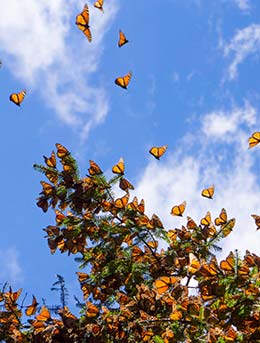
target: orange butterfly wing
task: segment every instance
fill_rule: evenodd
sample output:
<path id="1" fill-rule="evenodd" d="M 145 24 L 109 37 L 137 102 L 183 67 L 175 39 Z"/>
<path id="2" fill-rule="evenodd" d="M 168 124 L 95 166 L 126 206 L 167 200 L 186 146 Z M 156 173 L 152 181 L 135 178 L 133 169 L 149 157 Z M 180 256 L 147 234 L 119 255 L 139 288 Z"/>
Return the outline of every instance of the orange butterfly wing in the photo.
<path id="1" fill-rule="evenodd" d="M 129 42 L 126 38 L 126 37 L 122 31 L 120 29 L 119 31 L 119 37 L 118 46 L 121 47 L 127 43 Z"/>
<path id="2" fill-rule="evenodd" d="M 118 163 L 112 167 L 112 172 L 116 174 L 123 175 L 124 173 L 125 168 L 124 163 L 124 161 L 122 157 L 121 157 Z"/>
<path id="3" fill-rule="evenodd" d="M 212 186 L 211 186 L 208 188 L 203 189 L 201 193 L 202 196 L 207 198 L 212 199 L 214 194 L 215 188 L 213 184 Z"/>
<path id="4" fill-rule="evenodd" d="M 115 80 L 115 84 L 121 87 L 122 88 L 127 89 L 127 87 L 130 81 L 132 76 L 132 72 L 130 72 L 124 76 L 116 78 Z"/>
<path id="5" fill-rule="evenodd" d="M 159 160 L 162 155 L 164 154 L 167 149 L 167 145 L 163 145 L 165 146 L 155 147 L 155 146 L 150 149 L 149 152 L 152 155 L 157 159 Z"/>
<path id="6" fill-rule="evenodd" d="M 24 99 L 26 92 L 26 90 L 24 90 L 19 93 L 12 93 L 9 98 L 9 100 L 16 104 L 18 106 L 20 106 L 22 102 Z"/>
<path id="7" fill-rule="evenodd" d="M 98 0 L 94 3 L 94 7 L 97 8 L 103 12 L 104 12 L 103 7 L 103 0 Z"/>
<path id="8" fill-rule="evenodd" d="M 76 24 L 80 30 L 84 33 L 90 43 L 92 41 L 92 37 L 91 32 L 89 28 L 89 10 L 87 5 L 86 3 L 83 10 L 78 16 L 77 14 L 76 20 Z"/>
<path id="9" fill-rule="evenodd" d="M 260 143 L 260 132 L 255 132 L 248 138 L 249 148 L 251 148 L 255 146 Z"/>

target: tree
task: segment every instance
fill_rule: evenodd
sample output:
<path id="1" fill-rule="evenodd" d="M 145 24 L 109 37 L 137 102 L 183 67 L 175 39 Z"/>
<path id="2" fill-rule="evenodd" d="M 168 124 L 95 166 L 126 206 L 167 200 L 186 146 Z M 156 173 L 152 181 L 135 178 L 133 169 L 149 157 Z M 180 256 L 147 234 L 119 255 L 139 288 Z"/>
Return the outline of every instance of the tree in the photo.
<path id="1" fill-rule="evenodd" d="M 20 300 L 21 289 L 17 291 L 3 287 L 0 297 L 2 308 L 0 312 L 0 339 L 9 342 L 88 342 L 92 343 L 113 342 L 153 342 L 157 343 L 204 342 L 218 343 L 231 342 L 260 342 L 260 257 L 248 251 L 242 259 L 236 251 L 229 254 L 226 259 L 219 262 L 215 255 L 219 241 L 230 234 L 235 225 L 235 219 L 228 219 L 225 209 L 221 210 L 220 215 L 213 222 L 209 212 L 198 225 L 192 218 L 187 217 L 187 224 L 179 229 L 167 230 L 156 214 L 149 218 L 145 213 L 145 205 L 143 199 L 139 202 L 136 197 L 130 199 L 130 193 L 134 186 L 124 177 L 124 162 L 122 158 L 112 169 L 115 176 L 108 180 L 95 162 L 91 161 L 87 177 L 81 177 L 75 160 L 67 149 L 60 144 L 56 144 L 57 152 L 52 152 L 50 157 L 44 157 L 45 165 L 34 165 L 35 169 L 47 176 L 48 182 L 41 180 L 42 190 L 36 204 L 45 212 L 53 207 L 56 217 L 56 225 L 51 225 L 44 229 L 49 247 L 52 254 L 58 251 L 75 256 L 80 268 L 77 274 L 83 296 L 83 301 L 76 299 L 81 308 L 79 316 L 72 314 L 66 304 L 66 291 L 63 278 L 59 275 L 55 286 L 59 286 L 63 296 L 60 308 L 53 315 L 46 305 L 41 306 L 37 314 L 38 303 L 35 297 L 30 305 L 25 305 Z M 122 197 L 116 199 L 112 190 L 119 186 L 124 193 Z M 59 160 L 62 167 L 59 171 L 56 156 Z M 160 249 L 162 241 L 167 248 Z"/>

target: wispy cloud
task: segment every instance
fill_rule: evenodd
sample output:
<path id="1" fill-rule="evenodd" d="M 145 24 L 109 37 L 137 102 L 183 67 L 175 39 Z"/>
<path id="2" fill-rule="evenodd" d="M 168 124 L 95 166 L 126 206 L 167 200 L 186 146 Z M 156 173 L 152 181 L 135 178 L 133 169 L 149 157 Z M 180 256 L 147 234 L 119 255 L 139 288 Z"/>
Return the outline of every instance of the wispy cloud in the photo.
<path id="1" fill-rule="evenodd" d="M 75 17 L 82 10 L 82 6 L 74 0 L 64 2 L 60 0 L 52 1 L 36 2 L 32 0 L 25 0 L 21 2 L 10 0 L 2 8 L 0 14 L 0 47 L 2 58 L 9 70 L 29 88 L 28 95 L 34 91 L 40 92 L 48 107 L 53 108 L 61 121 L 80 131 L 81 138 L 85 138 L 92 127 L 102 122 L 109 110 L 108 100 L 105 89 L 97 82 L 93 82 L 93 73 L 97 71 L 103 50 L 105 34 L 109 29 L 117 12 L 117 2 L 107 2 L 104 14 L 90 6 L 90 22 L 93 39 L 91 45 L 75 25 Z"/>
<path id="2" fill-rule="evenodd" d="M 260 24 L 253 24 L 238 31 L 229 43 L 223 45 L 224 56 L 228 57 L 231 56 L 232 60 L 228 68 L 228 79 L 231 80 L 236 78 L 238 74 L 238 66 L 242 63 L 251 55 L 260 53 Z"/>
<path id="3" fill-rule="evenodd" d="M 234 1 L 239 8 L 240 9 L 243 11 L 246 11 L 250 9 L 251 7 L 250 0 L 234 0 Z"/>
<path id="4" fill-rule="evenodd" d="M 202 120 L 200 129 L 195 133 L 188 133 L 181 141 L 178 148 L 171 153 L 169 149 L 159 162 L 154 160 L 149 163 L 142 174 L 136 188 L 136 196 L 146 199 L 147 210 L 150 215 L 154 212 L 160 216 L 165 226 L 169 228 L 178 227 L 186 223 L 186 219 L 173 217 L 170 214 L 171 207 L 186 200 L 187 204 L 185 215 L 189 215 L 198 223 L 209 209 L 213 218 L 218 216 L 222 207 L 226 208 L 229 218 L 236 217 L 236 226 L 233 233 L 224 240 L 224 254 L 237 247 L 241 252 L 248 248 L 259 254 L 259 234 L 256 230 L 254 220 L 249 216 L 253 213 L 259 213 L 260 186 L 257 180 L 260 170 L 255 168 L 255 163 L 259 157 L 259 150 L 252 151 L 247 149 L 247 138 L 249 134 L 251 125 L 256 119 L 256 110 L 246 100 L 244 108 L 235 107 L 229 111 L 215 111 L 206 115 Z M 203 198 L 200 194 L 203 188 L 211 185 L 215 184 L 216 189 L 213 201 Z M 188 148 L 185 142 L 191 142 Z M 225 124 L 230 119 L 231 124 Z M 225 125 L 223 130 L 220 126 Z M 228 139 L 231 135 L 232 139 Z"/>
<path id="5" fill-rule="evenodd" d="M 17 283 L 18 282 L 22 282 L 24 278 L 23 275 L 22 269 L 19 263 L 19 256 L 18 251 L 14 248 L 8 248 L 8 249 L 0 251 L 0 259 L 1 263 L 0 278 L 3 282 L 7 282 L 11 284 Z"/>

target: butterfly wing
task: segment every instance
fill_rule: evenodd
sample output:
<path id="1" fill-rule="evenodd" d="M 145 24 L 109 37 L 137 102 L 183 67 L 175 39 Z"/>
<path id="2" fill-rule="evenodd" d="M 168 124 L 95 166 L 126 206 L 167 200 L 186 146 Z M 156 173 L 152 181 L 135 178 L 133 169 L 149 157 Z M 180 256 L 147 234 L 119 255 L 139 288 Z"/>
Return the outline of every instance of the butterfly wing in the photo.
<path id="1" fill-rule="evenodd" d="M 78 15 L 77 14 L 76 20 L 76 24 L 80 30 L 84 33 L 90 43 L 92 41 L 92 37 L 91 32 L 89 28 L 89 10 L 87 4 L 86 4 L 82 12 Z"/>
<path id="2" fill-rule="evenodd" d="M 122 31 L 120 29 L 119 31 L 119 36 L 118 47 L 122 47 L 124 45 L 129 42 L 126 38 L 126 37 Z"/>
<path id="3" fill-rule="evenodd" d="M 173 206 L 171 212 L 172 215 L 175 216 L 182 216 L 183 212 L 184 213 L 186 206 L 186 201 L 185 201 L 179 205 Z"/>
<path id="4" fill-rule="evenodd" d="M 251 148 L 255 146 L 260 143 L 260 132 L 255 132 L 248 138 L 249 148 Z"/>
<path id="5" fill-rule="evenodd" d="M 132 76 L 132 72 L 130 72 L 124 76 L 116 78 L 115 80 L 115 84 L 121 87 L 122 88 L 127 89 L 127 87 L 130 81 Z"/>
<path id="6" fill-rule="evenodd" d="M 211 186 L 208 188 L 203 189 L 201 193 L 202 196 L 207 198 L 212 199 L 214 194 L 215 188 L 213 184 L 212 186 Z"/>
<path id="7" fill-rule="evenodd" d="M 152 155 L 157 159 L 159 160 L 162 155 L 164 154 L 167 149 L 167 145 L 163 145 L 165 146 L 155 147 L 155 146 L 150 149 L 149 152 Z"/>
<path id="8" fill-rule="evenodd" d="M 26 92 L 26 90 L 24 90 L 19 93 L 12 93 L 9 98 L 9 100 L 16 104 L 18 106 L 20 106 L 22 102 L 24 99 Z"/>

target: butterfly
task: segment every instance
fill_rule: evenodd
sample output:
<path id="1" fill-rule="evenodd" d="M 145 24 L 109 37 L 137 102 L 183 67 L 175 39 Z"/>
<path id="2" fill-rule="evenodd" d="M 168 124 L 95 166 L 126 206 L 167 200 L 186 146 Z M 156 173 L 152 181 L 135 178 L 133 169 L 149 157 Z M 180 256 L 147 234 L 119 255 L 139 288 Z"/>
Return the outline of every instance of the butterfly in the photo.
<path id="1" fill-rule="evenodd" d="M 41 309 L 40 313 L 38 313 L 40 314 L 36 316 L 36 320 L 41 321 L 47 321 L 51 320 L 51 316 L 49 311 L 47 307 L 45 306 L 44 305 Z"/>
<path id="2" fill-rule="evenodd" d="M 88 168 L 89 173 L 91 176 L 96 175 L 98 175 L 102 173 L 102 170 L 100 168 L 94 161 L 90 160 L 89 159 L 90 166 L 89 170 Z"/>
<path id="3" fill-rule="evenodd" d="M 215 220 L 215 224 L 216 226 L 223 225 L 227 223 L 227 213 L 224 207 L 221 211 L 219 217 L 218 216 Z"/>
<path id="4" fill-rule="evenodd" d="M 127 87 L 129 83 L 132 76 L 132 72 L 127 72 L 129 73 L 121 77 L 116 78 L 115 80 L 115 84 L 121 87 L 122 88 L 127 89 Z"/>
<path id="5" fill-rule="evenodd" d="M 18 106 L 20 106 L 22 102 L 23 101 L 26 94 L 26 90 L 24 90 L 18 93 L 12 93 L 9 98 L 9 100 L 16 104 Z"/>
<path id="6" fill-rule="evenodd" d="M 28 306 L 25 312 L 27 316 L 30 316 L 36 313 L 37 307 L 38 304 L 36 299 L 34 295 L 33 297 L 32 304 Z"/>
<path id="7" fill-rule="evenodd" d="M 125 168 L 124 165 L 124 161 L 122 157 L 121 157 L 118 163 L 112 167 L 112 172 L 116 174 L 123 175 L 124 173 Z"/>
<path id="8" fill-rule="evenodd" d="M 209 226 L 211 223 L 211 215 L 209 211 L 208 211 L 205 216 L 205 217 L 201 219 L 200 224 L 202 225 Z"/>
<path id="9" fill-rule="evenodd" d="M 103 12 L 104 12 L 103 7 L 103 0 L 98 0 L 94 3 L 94 7 L 95 7 L 102 11 Z"/>
<path id="10" fill-rule="evenodd" d="M 259 143 L 260 143 L 260 132 L 255 132 L 248 138 L 249 148 L 251 148 L 255 146 Z"/>
<path id="11" fill-rule="evenodd" d="M 257 224 L 257 229 L 255 230 L 259 230 L 260 228 L 260 216 L 253 214 L 251 215 L 255 221 L 256 226 Z"/>
<path id="12" fill-rule="evenodd" d="M 236 263 L 234 254 L 232 253 L 234 252 L 230 252 L 230 253 L 226 259 L 220 262 L 220 268 L 227 273 L 234 272 L 235 270 L 235 263 Z"/>
<path id="13" fill-rule="evenodd" d="M 87 4 L 85 4 L 85 5 L 82 12 L 78 15 L 77 15 L 75 24 L 77 25 L 80 30 L 84 33 L 90 43 L 92 41 L 92 37 L 91 32 L 89 28 L 89 10 Z"/>
<path id="14" fill-rule="evenodd" d="M 46 196 L 52 195 L 54 190 L 54 187 L 48 183 L 44 181 L 40 181 L 41 185 L 42 185 L 43 189 L 41 193 L 45 195 Z"/>
<path id="15" fill-rule="evenodd" d="M 50 157 L 48 159 L 46 156 L 42 156 L 44 157 L 44 160 L 47 166 L 52 168 L 56 168 L 56 157 L 54 151 L 52 151 L 52 153 Z"/>
<path id="16" fill-rule="evenodd" d="M 224 237 L 228 236 L 234 227 L 236 222 L 235 218 L 233 218 L 229 220 L 228 219 L 227 223 L 222 225 L 221 228 L 222 233 Z"/>
<path id="17" fill-rule="evenodd" d="M 87 305 L 86 315 L 88 318 L 92 317 L 96 317 L 98 315 L 99 311 L 99 309 L 93 304 L 89 301 L 85 304 Z"/>
<path id="18" fill-rule="evenodd" d="M 57 152 L 57 156 L 62 159 L 70 154 L 68 150 L 62 145 L 60 143 L 56 143 Z"/>
<path id="19" fill-rule="evenodd" d="M 177 277 L 169 276 L 171 277 L 165 276 L 158 278 L 154 283 L 154 285 L 158 294 L 160 295 L 164 293 L 168 290 L 171 285 L 175 284 L 178 280 L 178 278 Z"/>
<path id="20" fill-rule="evenodd" d="M 155 146 L 150 149 L 149 152 L 152 155 L 157 159 L 159 160 L 160 158 L 165 152 L 167 148 L 167 145 L 163 145 L 165 146 L 155 147 Z"/>
<path id="21" fill-rule="evenodd" d="M 213 184 L 212 186 L 211 186 L 208 188 L 203 189 L 201 193 L 202 196 L 207 198 L 212 199 L 213 197 L 215 188 Z"/>
<path id="22" fill-rule="evenodd" d="M 171 210 L 171 215 L 178 216 L 182 216 L 183 212 L 184 213 L 186 206 L 186 201 L 185 201 L 179 205 L 173 206 Z"/>
<path id="23" fill-rule="evenodd" d="M 193 274 L 199 270 L 201 265 L 200 264 L 199 260 L 197 258 L 193 253 L 189 253 L 189 262 L 188 269 L 189 273 Z"/>
<path id="24" fill-rule="evenodd" d="M 128 192 L 129 189 L 132 189 L 133 191 L 134 187 L 128 180 L 124 178 L 120 178 L 119 187 L 123 190 L 127 192 Z"/>
<path id="25" fill-rule="evenodd" d="M 129 198 L 129 194 L 127 194 L 122 197 L 115 200 L 114 204 L 116 208 L 120 209 L 124 209 L 126 206 L 128 202 Z"/>
<path id="26" fill-rule="evenodd" d="M 126 38 L 126 36 L 124 34 L 120 29 L 119 31 L 119 36 L 118 47 L 121 47 L 125 44 L 129 42 Z"/>

